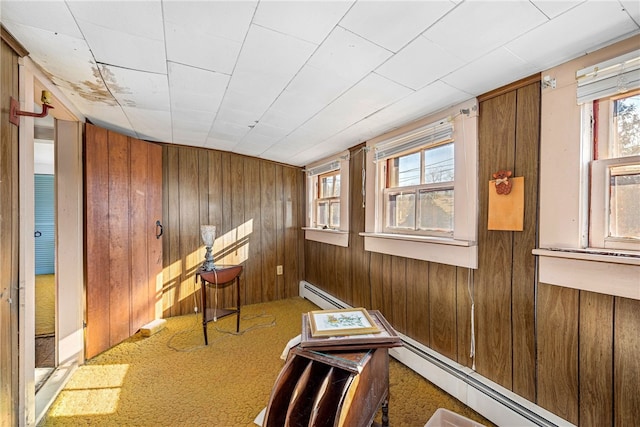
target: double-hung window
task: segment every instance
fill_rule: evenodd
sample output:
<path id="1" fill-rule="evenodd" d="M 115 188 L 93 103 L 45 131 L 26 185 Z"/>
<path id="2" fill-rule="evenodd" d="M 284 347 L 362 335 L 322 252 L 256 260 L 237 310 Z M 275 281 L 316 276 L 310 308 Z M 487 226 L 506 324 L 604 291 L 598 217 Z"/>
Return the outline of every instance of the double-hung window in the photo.
<path id="1" fill-rule="evenodd" d="M 398 256 L 472 268 L 477 268 L 477 101 L 473 99 L 393 131 L 367 142 L 366 194 L 364 243 L 365 250 Z"/>
<path id="2" fill-rule="evenodd" d="M 348 246 L 348 240 L 349 220 L 348 216 L 349 152 L 343 152 L 305 167 L 306 173 L 307 213 L 305 232 L 305 239 L 342 246 Z"/>
<path id="3" fill-rule="evenodd" d="M 379 151 L 380 155 L 381 169 L 385 182 L 383 193 L 384 214 L 383 231 L 389 233 L 417 234 L 449 237 L 453 235 L 454 215 L 454 159 L 453 126 L 446 120 L 426 128 L 422 137 L 418 136 L 418 140 L 422 139 L 420 148 L 390 155 L 383 148 Z M 394 149 L 390 149 L 390 153 L 403 149 L 402 144 Z"/>
<path id="4" fill-rule="evenodd" d="M 636 51 L 578 72 L 578 102 L 583 104 L 584 144 L 591 149 L 589 200 L 590 208 L 589 218 L 588 247 L 621 250 L 640 250 L 640 51 Z"/>

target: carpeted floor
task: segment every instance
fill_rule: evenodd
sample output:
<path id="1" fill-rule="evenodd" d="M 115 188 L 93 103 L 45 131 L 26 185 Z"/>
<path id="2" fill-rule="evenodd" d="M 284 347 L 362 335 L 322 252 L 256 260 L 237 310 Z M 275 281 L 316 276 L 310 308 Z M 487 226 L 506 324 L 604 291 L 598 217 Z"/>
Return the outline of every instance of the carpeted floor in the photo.
<path id="1" fill-rule="evenodd" d="M 35 313 L 35 332 L 36 336 L 47 336 L 55 333 L 55 274 L 35 275 L 35 298 L 36 302 Z"/>
<path id="2" fill-rule="evenodd" d="M 284 362 L 279 358 L 286 343 L 300 333 L 301 314 L 318 308 L 308 301 L 298 297 L 285 300 L 242 307 L 241 335 L 234 335 L 223 331 L 235 331 L 235 315 L 209 324 L 209 346 L 204 346 L 200 316 L 192 315 L 170 318 L 163 330 L 147 338 L 137 335 L 88 361 L 76 371 L 49 410 L 40 425 L 49 426 L 67 425 L 150 426 L 194 426 L 199 425 L 221 427 L 253 426 L 256 415 L 267 405 L 272 386 Z M 423 426 L 440 406 L 487 425 L 491 423 L 393 359 L 390 365 L 390 398 L 389 413 L 391 426 Z"/>

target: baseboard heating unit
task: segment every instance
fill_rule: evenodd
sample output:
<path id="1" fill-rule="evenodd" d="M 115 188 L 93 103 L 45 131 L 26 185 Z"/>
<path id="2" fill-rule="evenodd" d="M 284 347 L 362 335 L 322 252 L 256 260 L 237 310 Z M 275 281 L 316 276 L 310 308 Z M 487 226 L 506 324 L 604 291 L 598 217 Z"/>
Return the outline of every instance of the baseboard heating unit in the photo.
<path id="1" fill-rule="evenodd" d="M 405 346 L 390 349 L 389 353 L 391 356 L 488 419 L 499 426 L 539 426 L 546 427 L 574 425 L 480 375 L 471 369 L 443 356 L 411 338 L 399 333 Z M 300 281 L 299 295 L 323 309 L 335 309 L 350 308 L 351 306 L 306 281 Z"/>

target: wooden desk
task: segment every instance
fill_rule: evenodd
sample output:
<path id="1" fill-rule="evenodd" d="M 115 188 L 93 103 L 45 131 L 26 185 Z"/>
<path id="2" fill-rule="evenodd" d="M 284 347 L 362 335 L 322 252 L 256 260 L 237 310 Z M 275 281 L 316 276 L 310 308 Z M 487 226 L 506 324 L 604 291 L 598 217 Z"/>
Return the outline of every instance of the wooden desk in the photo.
<path id="1" fill-rule="evenodd" d="M 201 301 L 203 321 L 203 326 L 205 345 L 208 345 L 207 326 L 208 322 L 213 321 L 232 314 L 237 314 L 236 332 L 239 332 L 240 320 L 240 309 L 241 305 L 240 294 L 240 277 L 243 267 L 239 265 L 232 265 L 230 266 L 217 266 L 213 271 L 205 271 L 201 269 L 196 273 L 196 282 L 199 275 L 200 276 L 201 286 Z M 216 292 L 218 287 L 225 287 L 233 284 L 235 281 L 236 287 L 236 308 L 218 308 L 217 305 L 213 307 L 207 307 L 207 288 L 213 285 Z"/>
<path id="2" fill-rule="evenodd" d="M 274 385 L 264 418 L 263 427 L 303 426 L 318 427 L 326 426 L 341 427 L 360 427 L 371 426 L 378 410 L 382 407 L 382 426 L 388 426 L 389 362 L 388 348 L 374 348 L 357 352 L 323 352 L 304 350 L 298 346 L 290 350 L 289 356 Z"/>

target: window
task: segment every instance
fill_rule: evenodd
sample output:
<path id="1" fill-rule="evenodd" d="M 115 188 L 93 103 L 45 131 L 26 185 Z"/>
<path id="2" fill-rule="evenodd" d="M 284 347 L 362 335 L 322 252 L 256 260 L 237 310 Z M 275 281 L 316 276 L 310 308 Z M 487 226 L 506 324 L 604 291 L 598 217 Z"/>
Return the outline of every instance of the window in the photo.
<path id="1" fill-rule="evenodd" d="M 477 113 L 476 100 L 472 99 L 442 112 L 437 116 L 428 117 L 368 142 L 368 159 L 366 175 L 365 234 L 365 250 L 471 268 L 477 268 Z"/>
<path id="2" fill-rule="evenodd" d="M 578 99 L 583 102 L 583 121 L 588 131 L 584 133 L 586 145 L 590 146 L 592 154 L 589 194 L 590 205 L 588 243 L 588 247 L 621 250 L 640 250 L 640 167 L 640 72 L 640 55 L 636 52 L 598 65 L 597 71 L 578 72 Z"/>
<path id="3" fill-rule="evenodd" d="M 448 141 L 442 144 L 433 144 L 415 152 L 387 159 L 384 166 L 386 178 L 386 187 L 384 191 L 385 215 L 384 231 L 392 233 L 399 232 L 403 233 L 451 236 L 453 232 L 454 157 L 453 142 Z"/>
<path id="4" fill-rule="evenodd" d="M 307 177 L 306 181 L 307 189 L 307 217 L 305 231 L 305 239 L 342 246 L 348 246 L 348 191 L 349 153 L 347 151 L 307 166 L 306 171 Z"/>

